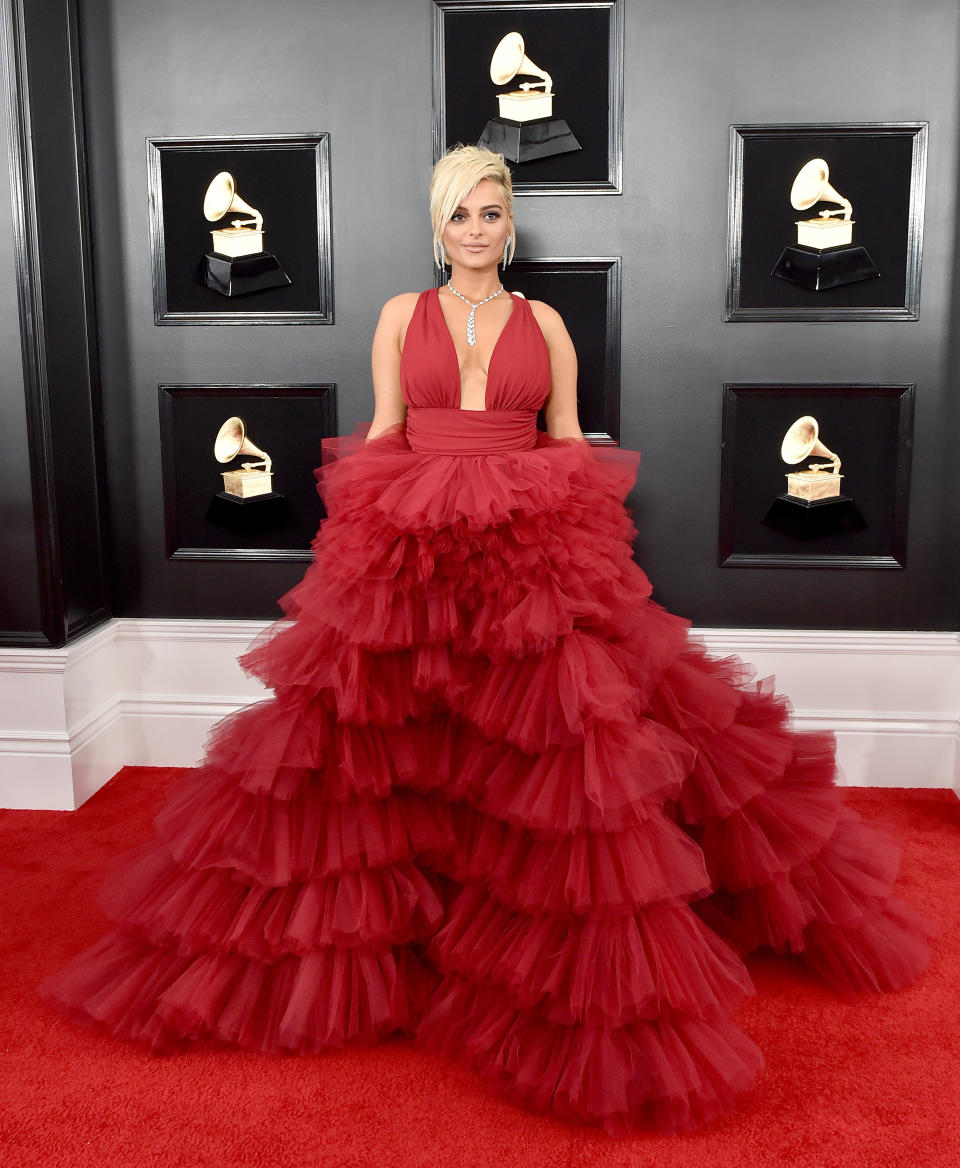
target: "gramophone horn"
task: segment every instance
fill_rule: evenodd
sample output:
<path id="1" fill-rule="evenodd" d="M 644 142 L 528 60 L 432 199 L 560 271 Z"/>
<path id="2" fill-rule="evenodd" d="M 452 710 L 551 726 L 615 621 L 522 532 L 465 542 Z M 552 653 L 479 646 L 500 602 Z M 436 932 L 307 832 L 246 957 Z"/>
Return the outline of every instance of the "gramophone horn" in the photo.
<path id="1" fill-rule="evenodd" d="M 546 92 L 552 92 L 552 78 L 548 73 L 537 66 L 525 55 L 523 36 L 517 32 L 509 32 L 501 39 L 493 53 L 490 66 L 491 80 L 497 85 L 506 85 L 518 74 L 541 77 L 546 83 Z"/>
<path id="2" fill-rule="evenodd" d="M 784 437 L 781 448 L 781 458 L 786 464 L 797 464 L 810 455 L 828 458 L 839 467 L 841 459 L 820 442 L 818 422 L 814 417 L 807 415 L 799 418 L 791 425 Z"/>
<path id="3" fill-rule="evenodd" d="M 214 447 L 214 455 L 219 462 L 226 463 L 242 454 L 250 454 L 258 456 L 265 461 L 267 471 L 271 466 L 271 459 L 267 454 L 251 442 L 247 436 L 245 423 L 243 419 L 237 416 L 232 416 L 226 420 L 220 428 L 216 437 Z"/>
<path id="4" fill-rule="evenodd" d="M 263 223 L 261 214 L 237 195 L 235 177 L 229 172 L 224 171 L 218 173 L 209 183 L 204 199 L 203 212 L 208 221 L 215 222 L 231 211 L 252 215 L 257 221 L 258 228 Z"/>
<path id="5" fill-rule="evenodd" d="M 823 158 L 815 158 L 806 163 L 798 173 L 791 188 L 790 199 L 792 206 L 797 210 L 806 210 L 820 201 L 835 203 L 844 208 L 844 219 L 850 219 L 852 212 L 852 204 L 835 190 L 829 182 L 829 166 Z"/>

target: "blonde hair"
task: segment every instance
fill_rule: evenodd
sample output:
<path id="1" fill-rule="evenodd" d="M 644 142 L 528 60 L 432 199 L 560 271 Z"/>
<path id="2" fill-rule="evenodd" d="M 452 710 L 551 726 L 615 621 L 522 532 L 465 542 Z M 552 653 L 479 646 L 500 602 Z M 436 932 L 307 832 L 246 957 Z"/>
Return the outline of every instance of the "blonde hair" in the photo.
<path id="1" fill-rule="evenodd" d="M 481 181 L 491 180 L 501 188 L 506 211 L 512 221 L 505 264 L 510 262 L 516 247 L 515 229 L 512 225 L 513 190 L 510 172 L 502 155 L 480 147 L 459 145 L 450 149 L 436 164 L 431 177 L 429 205 L 432 225 L 435 262 L 442 270 L 442 234 L 453 213 L 466 197 Z"/>

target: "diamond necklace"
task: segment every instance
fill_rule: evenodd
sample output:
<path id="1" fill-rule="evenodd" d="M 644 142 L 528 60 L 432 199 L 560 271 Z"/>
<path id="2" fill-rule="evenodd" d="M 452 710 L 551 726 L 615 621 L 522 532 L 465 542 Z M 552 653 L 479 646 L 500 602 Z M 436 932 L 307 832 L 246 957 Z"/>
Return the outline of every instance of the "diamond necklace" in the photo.
<path id="1" fill-rule="evenodd" d="M 475 313 L 477 308 L 500 295 L 504 289 L 501 282 L 496 292 L 476 303 L 472 302 L 459 292 L 448 282 L 447 287 L 454 295 L 469 305 L 471 310 L 467 319 L 466 337 L 468 345 L 472 347 L 476 347 Z"/>

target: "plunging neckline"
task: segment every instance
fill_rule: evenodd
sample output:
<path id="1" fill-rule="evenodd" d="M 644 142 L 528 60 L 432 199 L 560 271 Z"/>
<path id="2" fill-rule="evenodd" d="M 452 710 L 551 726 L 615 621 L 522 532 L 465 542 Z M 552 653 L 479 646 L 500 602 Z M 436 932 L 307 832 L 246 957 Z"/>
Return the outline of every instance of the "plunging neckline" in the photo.
<path id="1" fill-rule="evenodd" d="M 494 344 L 489 357 L 483 395 L 483 408 L 478 410 L 466 409 L 462 404 L 463 391 L 462 376 L 462 370 L 455 342 L 439 300 L 440 287 L 434 289 L 437 310 L 440 314 L 444 331 L 447 337 L 457 371 L 458 395 L 458 403 L 454 408 L 460 412 L 487 412 L 487 388 L 489 384 L 490 375 L 499 346 L 513 319 L 517 312 L 517 299 L 512 293 L 508 292 L 511 302 L 511 311 Z"/>

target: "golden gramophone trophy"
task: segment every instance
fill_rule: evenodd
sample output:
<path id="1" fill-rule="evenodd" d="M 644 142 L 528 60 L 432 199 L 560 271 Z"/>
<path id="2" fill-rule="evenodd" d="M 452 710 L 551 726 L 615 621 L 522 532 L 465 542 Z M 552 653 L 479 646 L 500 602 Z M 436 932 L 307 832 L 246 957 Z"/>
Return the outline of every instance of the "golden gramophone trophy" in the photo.
<path id="1" fill-rule="evenodd" d="M 238 196 L 235 177 L 229 172 L 223 170 L 210 181 L 204 197 L 203 212 L 208 222 L 217 222 L 232 212 L 253 217 L 232 219 L 229 225 L 211 230 L 212 248 L 201 260 L 200 279 L 205 286 L 225 296 L 231 297 L 288 285 L 292 283 L 275 255 L 264 250 L 263 215 Z"/>
<path id="2" fill-rule="evenodd" d="M 553 83 L 550 74 L 532 62 L 525 54 L 524 38 L 517 32 L 508 32 L 498 44 L 490 62 L 490 78 L 496 86 L 508 85 L 517 75 L 538 77 L 539 81 L 520 83 L 516 89 L 498 94 L 499 115 L 488 122 L 477 144 L 500 153 L 513 162 L 521 163 L 583 149 L 564 118 L 553 117 Z"/>
<path id="3" fill-rule="evenodd" d="M 853 244 L 853 209 L 850 201 L 836 191 L 829 181 L 829 166 L 823 158 L 814 158 L 803 166 L 794 180 L 790 194 L 790 202 L 795 210 L 806 211 L 821 202 L 837 205 L 839 209 L 824 208 L 814 217 L 795 221 L 798 242 L 784 249 L 771 274 L 814 291 L 821 291 L 877 277 L 881 274 L 866 249 Z"/>
<path id="4" fill-rule="evenodd" d="M 810 463 L 802 469 L 786 473 L 787 491 L 775 498 L 763 520 L 764 524 L 794 538 L 809 539 L 862 529 L 867 525 L 853 499 L 840 493 L 843 478 L 840 458 L 820 441 L 818 420 L 808 414 L 797 419 L 788 429 L 781 443 L 781 460 L 789 465 L 798 465 L 811 456 L 829 461 Z"/>
<path id="5" fill-rule="evenodd" d="M 223 490 L 213 496 L 205 517 L 207 521 L 241 535 L 252 536 L 275 530 L 290 522 L 292 511 L 288 501 L 273 489 L 272 461 L 269 455 L 250 440 L 244 419 L 233 415 L 223 423 L 216 436 L 213 452 L 218 463 L 226 464 L 241 456 L 253 456 L 252 460 L 242 462 L 240 466 L 222 472 Z"/>
<path id="6" fill-rule="evenodd" d="M 261 461 L 245 462 L 238 468 L 222 473 L 224 493 L 242 499 L 246 499 L 269 494 L 273 491 L 272 461 L 269 455 L 253 444 L 248 437 L 244 420 L 233 415 L 220 427 L 214 445 L 214 457 L 224 465 L 243 454 L 260 456 Z"/>

